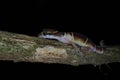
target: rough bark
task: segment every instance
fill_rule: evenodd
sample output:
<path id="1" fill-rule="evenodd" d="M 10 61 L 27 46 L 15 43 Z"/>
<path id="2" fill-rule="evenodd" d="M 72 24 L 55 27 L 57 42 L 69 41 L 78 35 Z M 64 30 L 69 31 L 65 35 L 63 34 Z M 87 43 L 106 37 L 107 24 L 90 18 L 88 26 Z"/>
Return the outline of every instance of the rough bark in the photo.
<path id="1" fill-rule="evenodd" d="M 51 63 L 56 63 L 63 64 L 76 65 L 91 64 L 96 65 L 108 63 L 115 62 L 120 62 L 120 46 L 112 46 L 106 49 L 107 50 L 103 53 L 105 54 L 99 54 L 92 52 L 87 52 L 85 56 L 74 54 L 73 53 L 73 47 L 70 45 L 66 45 L 60 42 L 53 40 L 43 39 L 26 35 L 13 33 L 9 32 L 0 31 L 0 60 L 11 60 L 17 62 L 21 61 L 30 62 L 34 62 Z"/>

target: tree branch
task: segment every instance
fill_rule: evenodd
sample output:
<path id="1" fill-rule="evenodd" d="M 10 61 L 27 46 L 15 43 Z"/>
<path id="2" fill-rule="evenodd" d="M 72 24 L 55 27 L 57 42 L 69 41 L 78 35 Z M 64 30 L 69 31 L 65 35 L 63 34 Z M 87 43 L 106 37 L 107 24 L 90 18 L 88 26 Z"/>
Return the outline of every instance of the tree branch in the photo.
<path id="1" fill-rule="evenodd" d="M 34 62 L 52 63 L 57 63 L 73 65 L 87 64 L 91 64 L 95 65 L 108 63 L 115 62 L 120 62 L 120 46 L 114 46 L 107 48 L 107 49 L 104 54 L 100 54 L 89 52 L 87 52 L 85 56 L 82 56 L 73 54 L 73 47 L 69 45 L 66 45 L 60 42 L 53 40 L 43 39 L 35 37 L 33 37 L 25 35 L 13 33 L 8 32 L 0 31 L 0 60 L 12 60 L 16 62 L 17 61 Z"/>

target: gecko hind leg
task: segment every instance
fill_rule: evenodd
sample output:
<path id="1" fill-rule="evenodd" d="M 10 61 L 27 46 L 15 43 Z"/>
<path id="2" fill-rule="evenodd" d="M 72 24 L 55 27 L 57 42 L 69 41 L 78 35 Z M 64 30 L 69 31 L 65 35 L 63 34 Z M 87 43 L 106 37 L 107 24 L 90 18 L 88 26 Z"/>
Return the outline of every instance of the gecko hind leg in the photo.
<path id="1" fill-rule="evenodd" d="M 73 54 L 83 56 L 83 53 L 79 47 L 76 47 L 78 46 L 73 43 L 71 43 L 74 48 L 73 51 L 72 49 Z"/>
<path id="2" fill-rule="evenodd" d="M 74 48 L 72 51 L 73 54 L 83 56 L 83 53 L 78 49 Z"/>

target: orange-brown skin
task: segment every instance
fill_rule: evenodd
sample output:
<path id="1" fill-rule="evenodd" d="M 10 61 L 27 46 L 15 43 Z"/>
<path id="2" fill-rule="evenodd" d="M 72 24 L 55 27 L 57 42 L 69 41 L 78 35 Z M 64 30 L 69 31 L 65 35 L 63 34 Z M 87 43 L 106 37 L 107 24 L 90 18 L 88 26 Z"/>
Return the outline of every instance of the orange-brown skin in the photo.
<path id="1" fill-rule="evenodd" d="M 81 34 L 76 33 L 72 32 L 60 32 L 56 30 L 50 29 L 44 29 L 42 33 L 41 31 L 41 34 L 38 36 L 42 36 L 40 35 L 44 36 L 44 38 L 52 39 L 56 39 L 60 41 L 61 42 L 69 44 L 72 44 L 75 48 L 76 46 L 74 45 L 77 45 L 81 47 L 85 47 L 89 48 L 89 50 L 102 54 L 103 52 L 103 48 L 95 45 L 89 38 Z"/>

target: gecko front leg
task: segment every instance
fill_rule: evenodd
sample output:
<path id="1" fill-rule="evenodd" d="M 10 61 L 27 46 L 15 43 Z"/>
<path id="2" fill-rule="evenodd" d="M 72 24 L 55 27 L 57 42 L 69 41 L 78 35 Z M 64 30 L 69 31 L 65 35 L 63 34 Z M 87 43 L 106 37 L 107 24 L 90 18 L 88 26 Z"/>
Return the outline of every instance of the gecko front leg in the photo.
<path id="1" fill-rule="evenodd" d="M 63 43 L 68 44 L 73 44 L 71 45 L 75 48 L 72 50 L 74 54 L 81 55 L 83 55 L 83 52 L 85 54 L 87 52 L 95 52 L 101 54 L 103 53 L 103 41 L 101 42 L 101 46 L 100 47 L 95 45 L 90 39 L 87 39 L 89 38 L 81 34 L 70 32 L 61 32 L 54 30 L 48 29 L 44 29 L 46 30 L 42 30 L 44 31 L 40 33 L 39 36 L 40 38 L 55 39 Z"/>

